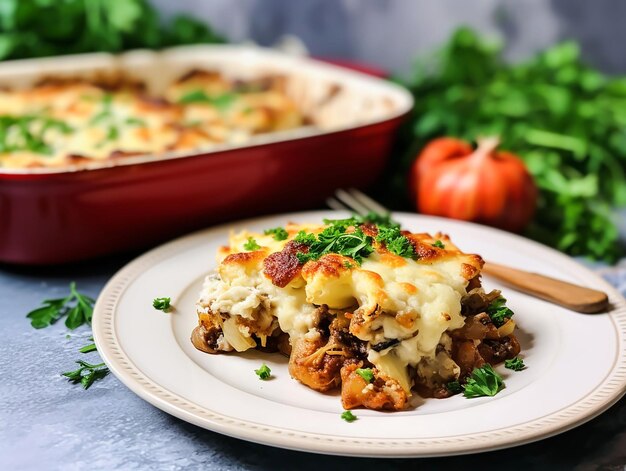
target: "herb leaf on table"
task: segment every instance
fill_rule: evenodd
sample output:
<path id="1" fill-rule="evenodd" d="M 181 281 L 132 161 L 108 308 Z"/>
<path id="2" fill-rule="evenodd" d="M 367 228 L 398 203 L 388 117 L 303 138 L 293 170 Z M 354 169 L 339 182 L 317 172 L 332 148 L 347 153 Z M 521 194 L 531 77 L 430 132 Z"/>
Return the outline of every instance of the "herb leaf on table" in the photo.
<path id="1" fill-rule="evenodd" d="M 38 329 L 47 327 L 53 324 L 63 317 L 67 315 L 65 324 L 71 331 L 86 323 L 90 325 L 92 319 L 95 300 L 88 296 L 82 294 L 77 291 L 75 281 L 70 284 L 70 293 L 66 298 L 49 299 L 42 302 L 43 306 L 28 313 L 27 317 L 31 319 L 31 325 Z"/>
<path id="2" fill-rule="evenodd" d="M 91 364 L 82 360 L 77 360 L 76 363 L 80 366 L 75 370 L 63 373 L 61 375 L 68 378 L 72 383 L 81 383 L 84 389 L 88 389 L 95 381 L 103 378 L 108 375 L 109 371 L 108 367 L 106 367 L 105 363 Z"/>

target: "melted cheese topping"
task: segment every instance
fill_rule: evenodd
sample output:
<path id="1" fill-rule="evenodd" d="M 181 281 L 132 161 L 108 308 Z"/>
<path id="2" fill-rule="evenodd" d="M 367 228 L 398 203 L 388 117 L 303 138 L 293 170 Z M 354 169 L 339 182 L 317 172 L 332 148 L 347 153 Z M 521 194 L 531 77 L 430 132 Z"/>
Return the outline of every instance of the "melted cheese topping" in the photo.
<path id="1" fill-rule="evenodd" d="M 325 226 L 289 224 L 286 228 L 289 234 L 288 240 L 276 241 L 272 236 L 245 232 L 230 235 L 229 246 L 219 249 L 217 276 L 207 277 L 198 306 L 198 313 L 218 312 L 250 321 L 277 319 L 280 329 L 292 338 L 305 335 L 315 335 L 318 321 L 316 307 L 326 304 L 332 312 L 348 313 L 351 317 L 350 333 L 369 344 L 369 360 L 380 370 L 397 379 L 406 391 L 411 390 L 406 366 L 416 366 L 424 359 L 437 361 L 437 345 L 445 341 L 444 332 L 463 327 L 464 319 L 461 315 L 461 300 L 470 279 L 479 274 L 483 262 L 479 256 L 461 253 L 445 235 L 407 234 L 421 256 L 416 260 L 396 256 L 377 244 L 374 252 L 359 265 L 350 258 L 335 254 L 324 255 L 319 260 L 307 262 L 297 274 L 283 287 L 276 286 L 264 267 L 264 262 L 270 254 L 281 252 L 300 230 L 317 233 Z M 251 236 L 262 249 L 249 252 L 243 247 Z M 396 344 L 379 352 L 370 347 L 391 340 L 399 340 Z M 240 334 L 250 336 L 249 322 L 240 322 Z M 432 246 L 437 239 L 443 242 L 445 250 Z M 427 361 L 420 365 L 423 372 L 429 368 Z M 448 356 L 442 356 L 442 362 L 450 361 Z"/>
<path id="2" fill-rule="evenodd" d="M 295 103 L 286 95 L 281 77 L 270 77 L 261 82 L 230 82 L 217 73 L 197 71 L 169 86 L 162 97 L 150 97 L 138 86 L 121 85 L 106 87 L 82 81 L 49 82 L 24 90 L 0 90 L 0 168 L 59 167 L 113 159 L 131 155 L 153 154 L 158 155 L 167 152 L 200 150 L 224 143 L 243 144 L 255 134 L 294 128 L 302 125 L 303 117 Z"/>

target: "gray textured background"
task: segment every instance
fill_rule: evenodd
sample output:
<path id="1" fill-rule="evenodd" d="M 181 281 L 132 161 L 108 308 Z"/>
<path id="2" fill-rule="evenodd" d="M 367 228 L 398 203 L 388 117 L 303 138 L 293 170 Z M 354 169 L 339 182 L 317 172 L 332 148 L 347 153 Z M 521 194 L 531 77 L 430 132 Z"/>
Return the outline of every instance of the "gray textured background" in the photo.
<path id="1" fill-rule="evenodd" d="M 152 0 L 166 15 L 184 11 L 207 21 L 232 41 L 253 40 L 263 45 L 271 45 L 288 33 L 302 39 L 312 54 L 332 58 L 349 58 L 374 64 L 398 73 L 408 73 L 416 55 L 424 54 L 443 42 L 457 26 L 464 24 L 471 26 L 487 35 L 503 39 L 507 45 L 506 52 L 508 58 L 518 60 L 561 39 L 578 39 L 588 61 L 608 72 L 626 72 L 626 55 L 623 50 L 626 39 L 626 1 L 622 0 L 176 0 Z"/>

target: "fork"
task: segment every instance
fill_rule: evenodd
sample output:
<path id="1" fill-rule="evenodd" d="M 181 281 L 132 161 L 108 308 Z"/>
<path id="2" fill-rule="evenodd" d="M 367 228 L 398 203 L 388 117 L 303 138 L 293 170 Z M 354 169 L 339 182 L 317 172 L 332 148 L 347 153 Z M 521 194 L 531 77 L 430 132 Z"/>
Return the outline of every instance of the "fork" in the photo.
<path id="1" fill-rule="evenodd" d="M 578 312 L 592 314 L 606 311 L 609 305 L 607 293 L 542 275 L 491 262 L 486 262 L 482 271 L 489 276 L 499 280 L 504 284 L 519 291 Z M 336 190 L 334 197 L 327 198 L 326 203 L 332 210 L 348 210 L 364 216 L 373 211 L 380 214 L 390 214 L 389 210 L 379 203 L 360 191 L 352 188 L 348 190 L 340 189 Z"/>

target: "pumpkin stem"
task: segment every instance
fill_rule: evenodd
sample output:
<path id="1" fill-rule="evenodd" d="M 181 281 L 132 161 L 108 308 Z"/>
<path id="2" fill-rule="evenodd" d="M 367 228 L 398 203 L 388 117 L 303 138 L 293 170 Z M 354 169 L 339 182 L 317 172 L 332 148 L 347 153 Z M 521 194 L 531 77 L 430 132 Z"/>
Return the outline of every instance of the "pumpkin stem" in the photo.
<path id="1" fill-rule="evenodd" d="M 481 162 L 487 158 L 496 150 L 500 143 L 500 138 L 497 136 L 489 136 L 491 137 L 478 138 L 477 140 L 478 146 L 472 154 L 472 158 L 477 162 Z"/>

